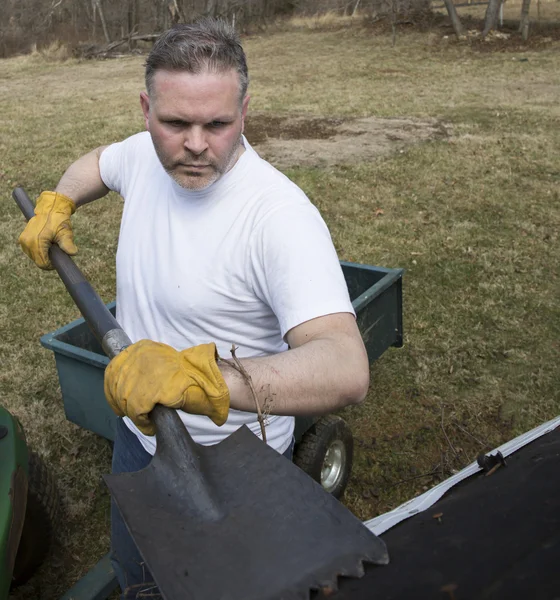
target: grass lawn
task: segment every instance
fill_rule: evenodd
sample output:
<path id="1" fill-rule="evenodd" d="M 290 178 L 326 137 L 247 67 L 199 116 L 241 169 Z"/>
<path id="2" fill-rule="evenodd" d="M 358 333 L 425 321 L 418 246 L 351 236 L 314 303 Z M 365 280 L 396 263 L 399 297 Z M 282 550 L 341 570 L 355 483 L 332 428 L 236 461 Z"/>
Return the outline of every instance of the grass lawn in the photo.
<path id="1" fill-rule="evenodd" d="M 514 51 L 484 52 L 442 36 L 440 31 L 401 34 L 392 48 L 390 34 L 354 25 L 330 23 L 329 28 L 298 28 L 245 38 L 251 74 L 251 108 L 261 114 L 338 118 L 369 117 L 436 118 L 444 124 L 451 135 L 404 148 L 376 159 L 337 166 L 288 168 L 286 173 L 301 186 L 321 211 L 330 228 L 341 259 L 404 269 L 404 349 L 388 351 L 372 368 L 371 389 L 364 405 L 344 411 L 356 439 L 355 467 L 344 502 L 363 520 L 388 510 L 438 482 L 502 442 L 559 414 L 559 359 L 560 103 L 559 43 L 549 39 L 536 52 L 519 45 Z M 45 457 L 56 473 L 64 499 L 64 517 L 56 547 L 36 578 L 13 594 L 13 600 L 56 599 L 108 550 L 109 497 L 100 476 L 111 468 L 109 443 L 65 421 L 52 354 L 40 348 L 39 337 L 79 316 L 56 274 L 39 272 L 21 252 L 16 240 L 24 222 L 9 194 L 15 185 L 23 185 L 31 196 L 54 187 L 68 164 L 93 147 L 116 141 L 143 128 L 137 94 L 143 87 L 142 57 L 94 62 L 51 62 L 36 55 L 0 61 L 0 186 L 2 197 L 0 231 L 0 382 L 2 403 L 20 417 L 32 446 Z M 120 199 L 113 195 L 80 209 L 74 218 L 78 255 L 76 261 L 107 302 L 116 294 L 114 261 L 121 208 Z"/>

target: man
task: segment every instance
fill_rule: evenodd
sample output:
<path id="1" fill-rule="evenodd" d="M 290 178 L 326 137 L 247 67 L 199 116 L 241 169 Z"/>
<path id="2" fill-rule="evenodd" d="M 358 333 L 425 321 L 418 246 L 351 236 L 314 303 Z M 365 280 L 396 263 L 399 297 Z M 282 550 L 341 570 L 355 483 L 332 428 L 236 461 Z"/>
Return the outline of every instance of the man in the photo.
<path id="1" fill-rule="evenodd" d="M 249 101 L 245 54 L 233 30 L 220 21 L 206 20 L 174 27 L 157 41 L 146 62 L 146 91 L 139 95 L 147 130 L 110 146 L 98 148 L 72 163 L 53 192 L 42 192 L 35 213 L 19 240 L 25 252 L 42 268 L 51 268 L 47 250 L 53 241 L 70 254 L 75 254 L 70 218 L 76 208 L 116 190 L 125 200 L 117 253 L 117 320 L 135 343 L 110 362 L 105 374 L 105 394 L 119 418 L 112 472 L 134 471 L 147 466 L 155 450 L 154 428 L 148 416 L 156 401 L 176 409 L 196 442 L 209 445 L 217 443 L 245 424 L 259 436 L 254 399 L 244 377 L 227 362 L 232 344 L 252 380 L 260 402 L 268 411 L 267 441 L 276 451 L 292 457 L 294 415 L 320 415 L 363 400 L 369 385 L 368 361 L 336 253 L 323 219 L 301 190 L 257 155 L 242 134 Z M 119 582 L 130 598 L 151 581 L 116 509 L 112 514 L 112 545 Z"/>

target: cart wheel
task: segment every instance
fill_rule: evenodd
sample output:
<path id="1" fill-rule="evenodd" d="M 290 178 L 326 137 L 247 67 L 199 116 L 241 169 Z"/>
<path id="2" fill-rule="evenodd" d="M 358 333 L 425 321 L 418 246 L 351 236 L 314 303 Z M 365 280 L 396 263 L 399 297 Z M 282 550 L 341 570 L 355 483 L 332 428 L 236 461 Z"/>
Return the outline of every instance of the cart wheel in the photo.
<path id="1" fill-rule="evenodd" d="M 334 415 L 329 415 L 321 418 L 304 434 L 294 453 L 294 463 L 324 487 L 324 489 L 335 497 L 340 498 L 343 494 L 348 482 L 352 467 L 353 451 L 353 437 L 350 428 L 342 418 Z"/>
<path id="2" fill-rule="evenodd" d="M 29 579 L 41 564 L 46 556 L 54 536 L 60 501 L 58 493 L 53 476 L 39 456 L 33 452 L 29 452 L 29 475 L 27 505 L 25 519 L 14 567 L 12 582 L 13 586 L 21 585 Z"/>

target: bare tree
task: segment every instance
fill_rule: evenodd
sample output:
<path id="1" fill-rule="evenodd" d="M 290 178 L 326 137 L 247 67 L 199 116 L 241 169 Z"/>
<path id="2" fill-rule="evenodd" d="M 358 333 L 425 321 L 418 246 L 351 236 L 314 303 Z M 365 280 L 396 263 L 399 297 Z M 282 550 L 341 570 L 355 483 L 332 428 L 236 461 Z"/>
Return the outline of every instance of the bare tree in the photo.
<path id="1" fill-rule="evenodd" d="M 528 40 L 529 26 L 529 12 L 531 0 L 523 0 L 521 10 L 520 23 L 519 28 L 519 32 L 521 33 L 524 40 Z"/>
<path id="2" fill-rule="evenodd" d="M 397 23 L 397 0 L 391 0 L 391 16 L 392 38 L 392 46 L 394 47 L 396 43 L 396 37 L 397 31 L 396 27 Z"/>
<path id="3" fill-rule="evenodd" d="M 497 25 L 499 12 L 502 0 L 489 0 L 489 3 L 487 7 L 485 18 L 485 22 L 482 34 L 482 38 L 485 38 L 491 30 L 495 29 Z"/>
<path id="4" fill-rule="evenodd" d="M 105 18 L 101 4 L 101 0 L 92 0 L 93 19 L 94 27 L 95 29 L 96 15 L 96 11 L 99 15 L 102 26 L 104 35 L 107 43 L 110 43 L 110 39 Z"/>
<path id="5" fill-rule="evenodd" d="M 453 0 L 444 0 L 445 5 L 451 21 L 455 33 L 458 38 L 464 37 L 466 33 L 461 21 L 457 13 Z"/>
<path id="6" fill-rule="evenodd" d="M 182 10 L 179 6 L 176 0 L 168 0 L 167 6 L 170 16 L 172 24 L 173 23 L 185 22 L 186 20 Z"/>
<path id="7" fill-rule="evenodd" d="M 139 30 L 140 20 L 140 0 L 128 0 L 127 11 L 127 34 L 129 38 L 135 34 L 137 34 Z M 129 44 L 130 50 L 136 47 L 136 40 L 130 40 Z"/>

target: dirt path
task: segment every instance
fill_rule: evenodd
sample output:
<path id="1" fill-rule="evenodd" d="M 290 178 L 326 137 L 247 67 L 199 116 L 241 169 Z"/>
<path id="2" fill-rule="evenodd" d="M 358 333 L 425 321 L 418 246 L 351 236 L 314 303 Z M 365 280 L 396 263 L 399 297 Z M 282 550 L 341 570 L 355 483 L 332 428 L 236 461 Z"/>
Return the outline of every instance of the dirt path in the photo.
<path id="1" fill-rule="evenodd" d="M 384 118 L 373 117 L 350 119 L 333 119 L 298 116 L 274 117 L 258 114 L 248 116 L 245 133 L 247 138 L 263 158 L 280 168 L 296 166 L 320 166 L 345 165 L 367 162 L 381 155 L 396 151 L 408 145 L 435 139 L 449 138 L 451 128 L 436 119 Z"/>

